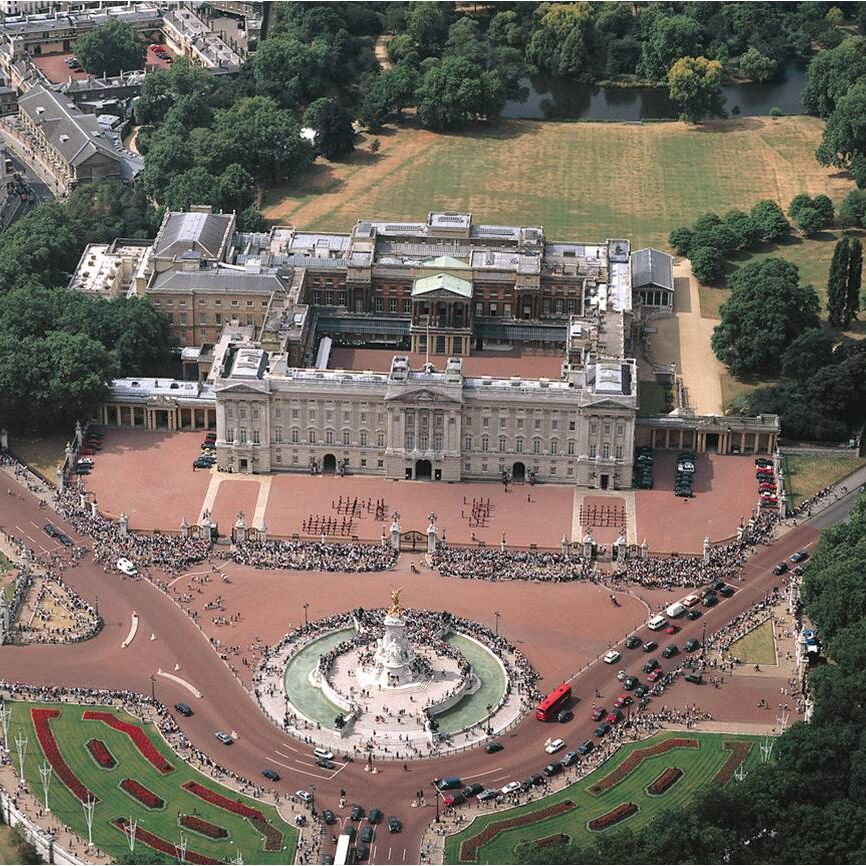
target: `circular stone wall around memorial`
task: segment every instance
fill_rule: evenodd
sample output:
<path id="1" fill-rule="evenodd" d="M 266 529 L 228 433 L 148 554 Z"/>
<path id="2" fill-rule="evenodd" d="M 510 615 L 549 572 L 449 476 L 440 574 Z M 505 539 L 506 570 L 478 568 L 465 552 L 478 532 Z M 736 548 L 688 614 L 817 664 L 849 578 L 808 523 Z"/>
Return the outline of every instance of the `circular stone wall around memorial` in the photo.
<path id="1" fill-rule="evenodd" d="M 323 675 L 319 659 L 359 634 L 348 615 L 344 622 L 351 627 L 335 627 L 332 618 L 320 636 L 294 646 L 289 642 L 284 653 L 263 674 L 260 691 L 270 697 L 261 700 L 264 710 L 289 733 L 345 754 L 404 760 L 436 755 L 482 743 L 514 724 L 530 704 L 520 688 L 509 688 L 509 675 L 517 658 L 504 651 L 501 660 L 493 649 L 483 643 L 484 630 L 478 627 L 478 638 L 450 628 L 437 645 L 418 640 L 413 645 L 425 673 L 417 683 L 391 688 L 370 688 L 356 675 L 362 663 L 375 651 L 376 639 L 357 643 L 334 657 Z M 339 715 L 349 720 L 341 730 L 334 723 Z M 410 625 L 418 613 L 407 612 Z M 281 669 L 282 674 L 276 681 L 273 677 Z M 411 627 L 407 629 L 409 639 L 413 638 Z"/>

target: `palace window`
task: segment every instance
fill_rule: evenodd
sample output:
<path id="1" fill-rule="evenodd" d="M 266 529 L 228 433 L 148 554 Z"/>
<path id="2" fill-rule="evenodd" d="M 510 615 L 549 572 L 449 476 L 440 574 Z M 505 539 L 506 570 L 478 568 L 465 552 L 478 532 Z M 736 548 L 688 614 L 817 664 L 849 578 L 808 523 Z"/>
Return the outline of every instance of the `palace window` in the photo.
<path id="1" fill-rule="evenodd" d="M 552 439 L 550 443 L 550 454 L 554 455 L 558 454 L 558 440 Z"/>
<path id="2" fill-rule="evenodd" d="M 282 435 L 283 431 L 281 426 L 276 426 L 274 429 L 274 440 L 277 444 L 282 442 Z"/>
<path id="3" fill-rule="evenodd" d="M 247 430 L 244 428 L 240 428 L 239 433 L 239 444 L 246 444 L 247 440 Z"/>
<path id="4" fill-rule="evenodd" d="M 574 455 L 575 451 L 575 440 L 568 440 L 567 447 L 567 455 Z"/>
<path id="5" fill-rule="evenodd" d="M 298 428 L 292 428 L 291 433 L 291 444 L 299 444 L 299 434 L 300 432 Z"/>
<path id="6" fill-rule="evenodd" d="M 481 444 L 481 450 L 486 453 L 489 449 L 489 437 L 485 435 L 482 437 Z"/>
<path id="7" fill-rule="evenodd" d="M 383 432 L 377 432 L 377 447 L 384 447 L 385 443 L 385 437 Z"/>
<path id="8" fill-rule="evenodd" d="M 499 447 L 499 452 L 504 452 L 506 449 L 506 439 L 504 436 L 500 436 L 498 441 Z"/>
<path id="9" fill-rule="evenodd" d="M 524 441 L 522 437 L 517 437 L 515 444 L 515 449 L 517 453 L 522 453 L 524 449 Z"/>
<path id="10" fill-rule="evenodd" d="M 308 440 L 310 445 L 315 445 L 317 440 L 316 430 L 311 428 L 308 432 Z"/>
<path id="11" fill-rule="evenodd" d="M 252 443 L 257 445 L 260 444 L 260 432 L 257 430 L 252 430 Z"/>
<path id="12" fill-rule="evenodd" d="M 592 442 L 589 447 L 589 457 L 594 459 L 597 455 L 596 443 Z"/>
<path id="13" fill-rule="evenodd" d="M 615 448 L 615 453 L 616 459 L 623 459 L 623 446 L 619 444 Z"/>
<path id="14" fill-rule="evenodd" d="M 332 445 L 334 442 L 334 431 L 329 429 L 325 431 L 325 445 Z"/>
<path id="15" fill-rule="evenodd" d="M 351 432 L 345 429 L 342 433 L 342 444 L 345 446 L 349 446 L 351 443 Z"/>
<path id="16" fill-rule="evenodd" d="M 366 447 L 368 443 L 367 442 L 368 436 L 367 431 L 361 431 L 359 435 L 360 445 L 362 447 Z"/>
<path id="17" fill-rule="evenodd" d="M 610 443 L 604 443 L 602 450 L 602 459 L 609 459 L 610 455 Z"/>
<path id="18" fill-rule="evenodd" d="M 472 439 L 471 435 L 467 435 L 464 439 L 464 451 L 472 451 Z"/>
<path id="19" fill-rule="evenodd" d="M 536 437 L 533 441 L 533 454 L 537 454 L 541 453 L 541 440 Z"/>

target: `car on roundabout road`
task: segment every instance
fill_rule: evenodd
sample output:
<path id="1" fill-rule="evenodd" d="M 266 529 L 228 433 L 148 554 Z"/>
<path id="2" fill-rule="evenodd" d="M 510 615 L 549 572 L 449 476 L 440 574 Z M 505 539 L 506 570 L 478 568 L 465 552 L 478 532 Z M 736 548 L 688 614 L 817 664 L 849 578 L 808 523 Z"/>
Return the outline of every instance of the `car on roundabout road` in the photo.
<path id="1" fill-rule="evenodd" d="M 324 747 L 316 747 L 314 750 L 314 755 L 316 758 L 320 758 L 328 760 L 331 760 L 335 757 L 332 751 Z"/>
<path id="2" fill-rule="evenodd" d="M 634 649 L 641 645 L 641 638 L 636 635 L 630 635 L 625 641 L 625 646 L 630 649 Z"/>
<path id="3" fill-rule="evenodd" d="M 125 557 L 121 557 L 116 562 L 117 569 L 122 573 L 128 576 L 136 576 L 138 573 L 137 569 L 131 561 Z"/>
<path id="4" fill-rule="evenodd" d="M 231 745 L 234 741 L 231 735 L 223 731 L 220 730 L 215 732 L 215 737 L 219 740 L 226 745 Z"/>
<path id="5" fill-rule="evenodd" d="M 281 778 L 279 773 L 275 770 L 270 768 L 266 768 L 262 770 L 262 776 L 270 781 L 274 782 L 278 782 Z"/>
<path id="6" fill-rule="evenodd" d="M 573 765 L 579 761 L 580 756 L 578 751 L 568 751 L 563 757 L 560 762 L 563 767 L 567 767 Z"/>
<path id="7" fill-rule="evenodd" d="M 374 828 L 370 825 L 366 825 L 361 832 L 360 837 L 361 842 L 364 843 L 369 844 L 373 842 L 375 834 Z"/>
<path id="8" fill-rule="evenodd" d="M 642 650 L 645 654 L 653 651 L 658 648 L 657 641 L 648 641 L 642 645 Z"/>
<path id="9" fill-rule="evenodd" d="M 519 781 L 511 781 L 501 788 L 501 793 L 504 795 L 508 795 L 514 792 L 519 790 L 521 786 Z"/>
<path id="10" fill-rule="evenodd" d="M 490 788 L 484 790 L 478 794 L 477 799 L 482 802 L 490 801 L 494 799 L 500 795 L 500 791 L 498 789 L 494 789 Z"/>
<path id="11" fill-rule="evenodd" d="M 387 820 L 388 827 L 389 833 L 400 833 L 402 829 L 402 824 L 398 818 L 394 816 L 389 816 Z"/>
<path id="12" fill-rule="evenodd" d="M 603 737 L 607 735 L 611 729 L 611 725 L 606 722 L 603 722 L 595 728 L 594 733 L 595 737 Z"/>
<path id="13" fill-rule="evenodd" d="M 359 821 L 363 819 L 365 815 L 364 808 L 357 804 L 354 804 L 351 808 L 349 818 L 353 821 Z"/>
<path id="14" fill-rule="evenodd" d="M 560 738 L 550 740 L 546 741 L 544 748 L 546 753 L 552 754 L 560 750 L 565 747 L 565 741 Z"/>
<path id="15" fill-rule="evenodd" d="M 693 621 L 699 619 L 703 614 L 701 610 L 696 607 L 695 609 L 689 610 L 686 615 L 689 620 Z"/>
<path id="16" fill-rule="evenodd" d="M 563 768 L 560 762 L 555 762 L 549 764 L 545 766 L 543 771 L 546 776 L 551 777 L 559 773 Z"/>
<path id="17" fill-rule="evenodd" d="M 603 657 L 603 661 L 608 664 L 612 664 L 617 662 L 621 657 L 621 653 L 616 650 L 609 650 Z"/>
<path id="18" fill-rule="evenodd" d="M 496 753 L 500 751 L 504 748 L 501 742 L 496 741 L 492 741 L 485 744 L 484 749 L 486 753 L 491 754 Z"/>
<path id="19" fill-rule="evenodd" d="M 592 721 L 599 721 L 603 719 L 606 714 L 606 707 L 599 707 L 594 709 L 590 717 Z"/>
<path id="20" fill-rule="evenodd" d="M 694 638 L 690 638 L 684 645 L 684 652 L 693 652 L 701 647 L 700 641 Z"/>
<path id="21" fill-rule="evenodd" d="M 187 704 L 183 703 L 176 703 L 173 708 L 182 715 L 186 717 L 189 717 L 193 715 L 193 711 Z"/>
<path id="22" fill-rule="evenodd" d="M 369 824 L 376 824 L 380 823 L 383 817 L 383 813 L 379 808 L 374 808 L 369 811 L 367 820 Z"/>
<path id="23" fill-rule="evenodd" d="M 303 802 L 303 803 L 308 804 L 312 803 L 313 799 L 313 795 L 309 792 L 303 789 L 295 791 L 295 796 Z"/>
<path id="24" fill-rule="evenodd" d="M 322 819 L 326 825 L 332 825 L 336 823 L 337 819 L 333 811 L 329 809 L 325 809 L 322 813 Z"/>

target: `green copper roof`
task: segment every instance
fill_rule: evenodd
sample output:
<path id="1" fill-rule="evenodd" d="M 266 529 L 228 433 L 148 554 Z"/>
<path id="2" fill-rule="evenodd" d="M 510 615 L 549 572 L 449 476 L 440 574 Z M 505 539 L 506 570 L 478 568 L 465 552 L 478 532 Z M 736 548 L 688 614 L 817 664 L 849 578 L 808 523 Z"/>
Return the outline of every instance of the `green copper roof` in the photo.
<path id="1" fill-rule="evenodd" d="M 413 297 L 437 291 L 444 290 L 468 299 L 472 297 L 472 283 L 447 273 L 440 273 L 414 280 L 412 291 Z"/>

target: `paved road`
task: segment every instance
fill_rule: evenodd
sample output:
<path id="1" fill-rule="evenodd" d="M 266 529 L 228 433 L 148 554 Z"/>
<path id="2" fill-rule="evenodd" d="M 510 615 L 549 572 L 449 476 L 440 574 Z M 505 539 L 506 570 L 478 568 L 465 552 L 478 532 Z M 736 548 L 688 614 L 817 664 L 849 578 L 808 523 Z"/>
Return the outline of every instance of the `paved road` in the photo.
<path id="1" fill-rule="evenodd" d="M 232 770 L 255 780 L 264 766 L 274 766 L 285 776 L 278 786 L 282 792 L 314 788 L 318 806 L 331 808 L 343 817 L 347 810 L 337 810 L 338 789 L 345 788 L 350 806 L 354 801 L 401 817 L 405 830 L 400 836 L 389 836 L 383 827 L 373 855 L 377 863 L 417 863 L 421 833 L 433 816 L 433 808 L 408 808 L 415 791 L 430 788 L 431 778 L 451 775 L 497 787 L 512 779 L 522 779 L 547 763 L 542 744 L 550 735 L 562 736 L 571 748 L 591 735 L 594 724 L 589 719 L 589 705 L 597 688 L 608 702 L 619 689 L 614 668 L 598 662 L 571 683 L 578 701 L 575 721 L 565 725 L 545 725 L 530 718 L 503 739 L 506 749 L 492 757 L 479 750 L 439 759 L 409 763 L 407 773 L 398 765 L 380 763 L 377 777 L 364 773 L 362 763 L 352 763 L 329 773 L 315 766 L 308 748 L 283 734 L 261 713 L 256 704 L 210 647 L 207 640 L 176 605 L 148 582 L 132 582 L 104 572 L 88 555 L 79 566 L 67 573 L 68 582 L 85 598 L 97 601 L 106 626 L 96 639 L 72 646 L 0 647 L 0 669 L 5 677 L 31 683 L 150 690 L 149 676 L 159 670 L 172 671 L 176 662 L 182 665 L 179 674 L 203 692 L 203 701 L 190 701 L 190 693 L 178 684 L 157 676 L 156 695 L 168 706 L 179 700 L 194 703 L 195 716 L 177 720 L 191 741 Z M 787 533 L 777 544 L 761 549 L 746 566 L 746 581 L 731 599 L 724 600 L 697 622 L 685 622 L 677 642 L 700 636 L 704 625 L 710 633 L 746 609 L 779 581 L 770 573 L 774 563 L 800 547 L 811 547 L 818 537 L 815 529 L 805 524 Z M 35 498 L 22 491 L 23 498 L 0 496 L 0 526 L 24 538 L 38 550 L 50 549 L 55 543 L 40 530 L 47 513 L 38 509 Z M 701 688 L 678 682 L 665 693 L 665 704 L 701 703 Z M 139 633 L 129 651 L 119 648 L 129 630 L 133 610 L 140 616 Z M 218 729 L 238 731 L 240 739 L 229 748 L 218 745 L 212 735 Z M 638 650 L 624 652 L 630 667 L 646 659 Z M 77 534 L 61 520 L 56 520 L 74 538 Z M 641 628 L 640 637 L 658 636 Z"/>

